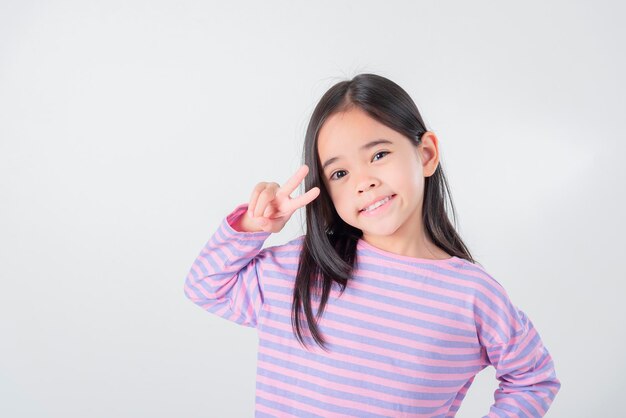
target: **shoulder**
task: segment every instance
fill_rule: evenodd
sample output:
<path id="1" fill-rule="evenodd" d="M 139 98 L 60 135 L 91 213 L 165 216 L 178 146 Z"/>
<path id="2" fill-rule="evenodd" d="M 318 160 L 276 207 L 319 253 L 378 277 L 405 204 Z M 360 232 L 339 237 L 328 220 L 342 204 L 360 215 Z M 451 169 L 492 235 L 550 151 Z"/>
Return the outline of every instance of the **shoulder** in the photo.
<path id="1" fill-rule="evenodd" d="M 454 264 L 457 278 L 466 284 L 471 290 L 477 296 L 491 300 L 508 301 L 508 296 L 506 291 L 502 284 L 481 265 L 467 260 L 458 258 Z"/>

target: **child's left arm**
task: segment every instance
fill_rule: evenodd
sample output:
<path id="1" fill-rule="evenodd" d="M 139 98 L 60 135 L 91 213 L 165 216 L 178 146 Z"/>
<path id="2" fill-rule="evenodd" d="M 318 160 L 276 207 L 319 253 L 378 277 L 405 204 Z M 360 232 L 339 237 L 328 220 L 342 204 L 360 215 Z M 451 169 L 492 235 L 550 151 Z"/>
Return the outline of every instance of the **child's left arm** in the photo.
<path id="1" fill-rule="evenodd" d="M 519 416 L 544 417 L 560 388 L 561 384 L 556 376 L 553 361 L 531 321 L 524 313 L 513 305 L 502 286 L 494 280 L 491 295 L 496 298 L 490 298 L 482 308 L 476 307 L 475 316 L 479 340 L 485 349 L 488 360 L 496 368 L 496 377 L 500 382 L 499 387 L 494 393 L 495 402 L 486 417 L 500 417 Z"/>

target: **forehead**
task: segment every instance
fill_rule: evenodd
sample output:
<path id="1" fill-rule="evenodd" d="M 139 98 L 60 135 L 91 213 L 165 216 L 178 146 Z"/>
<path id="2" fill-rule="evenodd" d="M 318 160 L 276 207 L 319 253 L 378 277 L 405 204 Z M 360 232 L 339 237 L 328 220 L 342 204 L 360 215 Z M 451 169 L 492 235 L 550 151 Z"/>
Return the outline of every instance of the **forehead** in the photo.
<path id="1" fill-rule="evenodd" d="M 362 145 L 374 139 L 379 139 L 383 138 L 391 141 L 395 143 L 400 134 L 370 116 L 360 108 L 356 107 L 348 110 L 331 115 L 324 123 L 320 129 L 318 136 L 317 146 L 319 155 L 322 160 L 336 156 L 348 152 L 357 152 Z"/>

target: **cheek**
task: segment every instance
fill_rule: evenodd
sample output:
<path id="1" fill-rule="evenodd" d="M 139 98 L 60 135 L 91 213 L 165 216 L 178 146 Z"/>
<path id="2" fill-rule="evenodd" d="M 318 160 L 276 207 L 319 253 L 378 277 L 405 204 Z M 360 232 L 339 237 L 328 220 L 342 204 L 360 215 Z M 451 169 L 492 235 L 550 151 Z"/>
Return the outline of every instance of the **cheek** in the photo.
<path id="1" fill-rule="evenodd" d="M 417 173 L 411 173 L 402 180 L 403 189 L 412 194 L 418 193 L 422 190 L 423 186 L 423 179 L 420 179 Z"/>
<path id="2" fill-rule="evenodd" d="M 403 172 L 405 174 L 397 177 L 396 180 L 405 188 L 413 190 L 419 189 L 423 187 L 424 180 L 422 176 L 421 167 L 414 164 L 408 164 Z"/>
<path id="3" fill-rule="evenodd" d="M 409 189 L 413 200 L 419 202 L 423 198 L 424 186 L 424 178 L 415 175 L 415 177 L 407 180 L 407 189 Z"/>
<path id="4" fill-rule="evenodd" d="M 345 203 L 344 204 L 345 199 L 342 199 L 341 194 L 342 193 L 333 192 L 331 195 L 331 199 L 333 203 L 337 209 L 338 210 L 342 207 Z"/>
<path id="5" fill-rule="evenodd" d="M 396 193 L 400 193 L 403 197 L 402 201 L 411 201 L 421 194 L 423 189 L 423 179 L 420 179 L 417 173 L 404 171 L 404 175 L 396 176 L 393 180 L 393 185 L 391 189 Z"/>
<path id="6" fill-rule="evenodd" d="M 346 199 L 345 193 L 341 193 L 341 191 L 335 190 L 332 192 L 330 192 L 330 196 L 336 211 L 342 218 L 349 215 L 352 205 L 352 201 L 351 203 L 347 197 Z"/>
<path id="7" fill-rule="evenodd" d="M 420 178 L 418 173 L 411 173 L 411 176 L 406 176 L 405 181 L 406 185 L 412 189 L 420 189 L 423 185 L 423 178 Z"/>

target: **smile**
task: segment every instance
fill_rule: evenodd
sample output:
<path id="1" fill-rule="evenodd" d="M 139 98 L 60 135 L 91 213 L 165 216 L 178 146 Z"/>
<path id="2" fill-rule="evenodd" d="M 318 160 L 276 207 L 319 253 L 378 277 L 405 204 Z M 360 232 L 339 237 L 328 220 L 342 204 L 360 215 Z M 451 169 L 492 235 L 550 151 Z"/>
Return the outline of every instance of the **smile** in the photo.
<path id="1" fill-rule="evenodd" d="M 370 215 L 377 214 L 382 212 L 389 206 L 389 202 L 391 202 L 396 195 L 395 194 L 386 197 L 359 211 L 359 214 L 366 215 Z"/>

